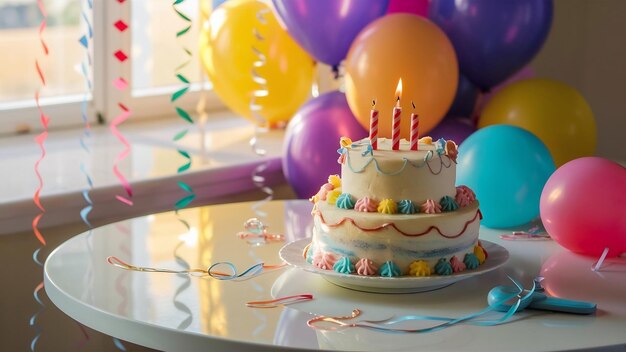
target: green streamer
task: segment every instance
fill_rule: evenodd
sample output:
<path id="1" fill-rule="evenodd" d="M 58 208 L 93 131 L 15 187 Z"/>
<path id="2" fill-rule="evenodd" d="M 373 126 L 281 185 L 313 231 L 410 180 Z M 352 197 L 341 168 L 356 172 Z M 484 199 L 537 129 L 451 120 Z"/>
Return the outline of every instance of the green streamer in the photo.
<path id="1" fill-rule="evenodd" d="M 181 82 L 184 86 L 173 93 L 170 100 L 174 103 L 188 92 L 190 88 L 190 81 L 179 71 L 187 66 L 191 62 L 192 52 L 188 49 L 182 46 L 182 50 L 188 55 L 188 59 L 175 68 L 175 76 L 177 80 Z M 180 189 L 186 193 L 182 198 L 175 202 L 174 207 L 178 210 L 186 207 L 195 199 L 196 195 L 191 187 L 180 179 L 177 183 Z M 190 18 L 175 7 L 186 0 L 175 0 L 173 3 L 173 9 L 180 19 L 186 22 L 184 28 L 176 32 L 177 39 L 185 35 L 192 27 L 192 22 Z M 182 149 L 177 149 L 178 154 L 186 160 L 177 170 L 178 175 L 190 169 L 192 165 L 192 159 L 190 154 L 186 151 Z M 187 123 L 192 125 L 194 122 L 192 116 L 185 110 L 178 106 L 174 106 L 177 115 Z M 188 133 L 190 129 L 184 129 L 173 136 L 173 141 L 178 142 L 184 138 Z M 189 231 L 189 226 L 187 222 L 179 216 L 180 221 Z"/>

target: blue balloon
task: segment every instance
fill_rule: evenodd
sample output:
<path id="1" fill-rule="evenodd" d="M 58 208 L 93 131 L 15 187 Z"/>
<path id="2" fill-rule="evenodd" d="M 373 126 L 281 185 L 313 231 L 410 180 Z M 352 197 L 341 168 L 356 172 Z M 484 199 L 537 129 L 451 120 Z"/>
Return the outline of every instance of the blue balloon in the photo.
<path id="1" fill-rule="evenodd" d="M 458 57 L 460 69 L 468 78 L 482 89 L 487 90 L 501 83 L 528 63 L 540 49 L 546 38 L 551 26 L 553 14 L 553 4 L 551 0 L 432 0 L 429 9 L 429 18 L 440 26 L 453 43 Z"/>
<path id="2" fill-rule="evenodd" d="M 454 100 L 446 115 L 447 116 L 472 116 L 473 114 L 480 91 L 478 87 L 471 82 L 462 72 L 459 76 L 459 80 Z"/>
<path id="3" fill-rule="evenodd" d="M 355 141 L 367 137 L 368 133 L 355 118 L 349 107 L 344 93 L 334 91 L 319 96 L 310 100 L 302 106 L 288 124 L 285 134 L 283 159 L 282 164 L 285 177 L 299 198 L 308 198 L 315 195 L 321 186 L 326 183 L 329 175 L 340 173 L 340 165 L 337 161 L 340 137 L 346 136 Z"/>
<path id="4" fill-rule="evenodd" d="M 555 164 L 549 151 L 542 141 L 529 131 L 511 125 L 493 125 L 479 130 L 466 139 L 460 146 L 457 173 L 457 184 L 467 186 L 474 190 L 480 203 L 480 208 L 484 216 L 481 224 L 496 228 L 517 226 L 527 223 L 539 215 L 539 202 L 544 185 L 555 170 Z"/>

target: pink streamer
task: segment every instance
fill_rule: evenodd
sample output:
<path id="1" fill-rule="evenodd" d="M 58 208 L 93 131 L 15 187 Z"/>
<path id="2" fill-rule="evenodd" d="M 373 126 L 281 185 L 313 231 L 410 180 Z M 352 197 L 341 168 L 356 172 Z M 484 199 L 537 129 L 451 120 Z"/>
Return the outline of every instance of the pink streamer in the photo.
<path id="1" fill-rule="evenodd" d="M 35 139 L 41 151 L 39 159 L 35 162 L 34 169 L 35 174 L 38 181 L 38 185 L 34 194 L 33 200 L 40 212 L 32 221 L 32 227 L 34 234 L 41 246 L 34 251 L 32 256 L 33 260 L 39 267 L 43 267 L 43 263 L 39 258 L 39 254 L 42 248 L 46 245 L 46 241 L 39 229 L 39 223 L 46 211 L 41 202 L 40 195 L 44 185 L 43 178 L 39 170 L 39 166 L 46 156 L 45 142 L 48 136 L 49 117 L 43 111 L 39 99 L 40 89 L 35 89 L 34 99 L 40 116 L 40 120 L 43 131 Z M 33 289 L 33 296 L 40 308 L 37 312 L 32 315 L 28 324 L 36 331 L 35 335 L 31 341 L 30 350 L 34 352 L 38 341 L 41 336 L 42 328 L 37 325 L 37 318 L 43 311 L 45 307 L 40 297 L 40 293 L 43 288 L 43 280 Z M 43 38 L 43 33 L 46 27 L 46 21 L 47 15 L 42 0 L 38 0 L 37 3 L 40 11 L 43 17 L 39 28 L 39 39 L 43 50 L 44 56 L 48 56 L 49 52 L 48 48 Z M 45 77 L 38 58 L 35 63 L 37 73 L 40 79 L 41 86 L 46 86 Z"/>
<path id="2" fill-rule="evenodd" d="M 134 204 L 131 199 L 133 195 L 132 189 L 130 184 L 126 178 L 119 169 L 119 163 L 125 159 L 130 153 L 130 145 L 127 140 L 119 130 L 118 126 L 128 119 L 130 115 L 129 109 L 123 103 L 118 103 L 118 106 L 122 109 L 122 113 L 115 118 L 110 125 L 110 129 L 112 133 L 125 147 L 123 151 L 114 159 L 113 172 L 119 180 L 126 192 L 127 196 L 120 195 L 116 195 L 116 199 L 130 206 Z"/>
<path id="3" fill-rule="evenodd" d="M 122 111 L 110 124 L 110 129 L 113 135 L 124 145 L 124 149 L 115 159 L 113 165 L 113 172 L 120 182 L 126 193 L 126 195 L 115 195 L 116 199 L 125 204 L 130 206 L 134 205 L 132 200 L 133 194 L 132 187 L 127 179 L 119 169 L 119 165 L 123 160 L 129 156 L 131 150 L 130 145 L 127 140 L 119 130 L 118 127 L 130 117 L 131 113 L 130 111 L 123 102 L 118 102 L 118 105 Z M 119 77 L 112 82 L 112 83 L 115 88 L 122 91 L 128 88 L 128 82 L 124 77 Z M 128 57 L 122 50 L 118 49 L 113 52 L 114 57 L 119 61 L 120 65 L 125 63 Z M 128 27 L 124 21 L 121 19 L 112 24 L 114 28 L 121 33 L 125 31 Z M 126 0 L 118 0 L 119 4 L 123 4 Z"/>

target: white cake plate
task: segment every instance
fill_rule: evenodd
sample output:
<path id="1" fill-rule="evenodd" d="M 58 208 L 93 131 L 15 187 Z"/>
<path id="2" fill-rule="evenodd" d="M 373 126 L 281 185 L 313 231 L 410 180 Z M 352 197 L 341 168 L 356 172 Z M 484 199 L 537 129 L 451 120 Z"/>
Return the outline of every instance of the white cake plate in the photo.
<path id="1" fill-rule="evenodd" d="M 509 253 L 504 247 L 489 241 L 481 240 L 482 245 L 489 255 L 487 261 L 475 269 L 444 276 L 415 277 L 411 276 L 394 277 L 364 276 L 338 273 L 332 270 L 325 270 L 318 268 L 307 262 L 303 256 L 303 250 L 310 241 L 310 237 L 289 243 L 280 250 L 279 254 L 282 260 L 295 267 L 314 273 L 322 275 L 328 281 L 339 286 L 359 291 L 379 293 L 410 293 L 430 291 L 445 287 L 459 281 L 494 270 L 506 263 L 509 257 Z"/>

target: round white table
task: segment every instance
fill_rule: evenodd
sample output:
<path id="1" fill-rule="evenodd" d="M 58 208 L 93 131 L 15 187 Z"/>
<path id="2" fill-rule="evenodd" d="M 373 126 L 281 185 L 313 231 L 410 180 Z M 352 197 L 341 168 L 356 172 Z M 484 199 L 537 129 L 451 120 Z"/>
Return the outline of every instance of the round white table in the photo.
<path id="1" fill-rule="evenodd" d="M 249 202 L 196 208 L 181 211 L 179 216 L 192 226 L 188 232 L 174 212 L 144 216 L 101 227 L 74 237 L 55 249 L 45 263 L 45 289 L 52 302 L 72 318 L 96 330 L 141 345 L 164 351 L 214 351 L 299 349 L 322 350 L 477 350 L 520 351 L 563 350 L 600 347 L 623 351 L 626 345 L 626 263 L 622 260 L 608 261 L 599 273 L 591 270 L 594 259 L 572 254 L 551 241 L 504 241 L 497 236 L 505 231 L 481 228 L 481 238 L 504 246 L 510 253 L 510 260 L 500 268 L 435 291 L 410 294 L 379 294 L 354 291 L 334 285 L 319 275 L 288 267 L 266 273 L 246 281 L 221 281 L 210 278 L 161 273 L 127 271 L 108 264 L 105 259 L 112 255 L 134 265 L 178 270 L 182 267 L 175 259 L 174 251 L 192 267 L 205 268 L 214 262 L 229 261 L 240 269 L 262 261 L 268 264 L 279 264 L 278 251 L 285 243 L 252 245 L 236 236 L 245 220 L 255 215 Z M 517 314 L 507 323 L 490 327 L 459 325 L 435 332 L 416 334 L 393 334 L 354 328 L 331 331 L 312 330 L 305 322 L 318 314 L 347 315 L 356 307 L 363 311 L 362 319 L 382 319 L 395 315 L 429 315 L 459 317 L 485 308 L 487 292 L 496 285 L 511 284 L 507 276 L 515 277 L 528 287 L 538 274 L 544 277 L 543 285 L 550 295 L 598 303 L 596 315 L 585 316 L 526 310 Z M 311 234 L 311 204 L 306 201 L 273 201 L 260 208 L 268 214 L 263 219 L 271 233 L 283 233 L 290 242 Z M 248 308 L 245 302 L 304 293 L 313 294 L 314 300 L 272 309 Z"/>

